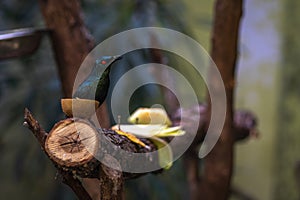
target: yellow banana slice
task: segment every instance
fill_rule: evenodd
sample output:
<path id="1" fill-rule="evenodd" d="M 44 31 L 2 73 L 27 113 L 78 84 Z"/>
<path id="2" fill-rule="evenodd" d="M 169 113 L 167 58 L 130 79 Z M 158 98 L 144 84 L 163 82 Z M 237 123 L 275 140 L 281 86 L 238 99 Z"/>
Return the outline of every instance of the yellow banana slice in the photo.
<path id="1" fill-rule="evenodd" d="M 173 155 L 172 150 L 166 141 L 163 140 L 157 137 L 150 137 L 152 138 L 148 138 L 157 146 L 158 152 L 159 165 L 163 168 L 167 170 L 171 168 L 173 161 Z"/>
<path id="2" fill-rule="evenodd" d="M 168 127 L 159 131 L 155 136 L 160 137 L 167 137 L 176 136 L 180 136 L 185 134 L 185 131 L 181 129 L 181 126 L 177 126 L 173 127 Z"/>
<path id="3" fill-rule="evenodd" d="M 167 114 L 165 110 L 161 108 L 139 108 L 128 118 L 128 122 L 135 124 L 165 124 L 171 127 L 172 123 Z"/>
<path id="4" fill-rule="evenodd" d="M 111 129 L 113 130 L 120 135 L 122 135 L 126 137 L 133 142 L 140 145 L 145 148 L 149 149 L 150 147 L 148 146 L 134 135 L 127 132 L 121 131 L 123 130 Z"/>
<path id="5" fill-rule="evenodd" d="M 151 124 L 147 125 L 139 125 L 119 124 L 121 125 L 116 125 L 112 127 L 113 130 L 117 130 L 119 129 L 125 132 L 127 132 L 140 137 L 145 137 L 149 138 L 155 136 L 159 137 L 163 137 L 180 136 L 185 134 L 185 131 L 182 130 L 180 126 L 172 127 L 168 127 L 165 125 L 155 125 Z"/>

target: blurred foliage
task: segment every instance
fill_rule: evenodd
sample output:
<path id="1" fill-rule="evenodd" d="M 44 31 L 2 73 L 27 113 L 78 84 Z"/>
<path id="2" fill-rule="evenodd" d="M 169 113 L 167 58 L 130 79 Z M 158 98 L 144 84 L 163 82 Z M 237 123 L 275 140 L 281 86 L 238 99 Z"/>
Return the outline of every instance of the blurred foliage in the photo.
<path id="1" fill-rule="evenodd" d="M 300 96 L 300 80 L 298 76 L 300 73 L 300 69 L 299 65 L 300 61 L 300 40 L 299 36 L 300 18 L 300 2 L 289 0 L 282 0 L 283 14 L 281 29 L 282 27 L 282 59 L 280 72 L 281 76 L 281 83 L 279 105 L 278 130 L 277 158 L 278 162 L 276 168 L 277 171 L 275 199 L 299 199 L 300 195 L 300 185 L 297 185 L 296 175 L 296 165 L 300 158 L 300 134 L 299 136 L 300 128 L 300 112 L 299 108 Z"/>
<path id="2" fill-rule="evenodd" d="M 0 30 L 4 30 L 9 29 L 26 27 L 31 26 L 37 26 L 42 25 L 42 18 L 39 11 L 39 7 L 36 1 L 34 0 L 30 0 L 21 2 L 17 0 L 4 0 L 0 2 L 0 7 L 1 9 L 0 14 L 1 18 L 0 19 L 0 23 L 1 25 Z"/>
<path id="3" fill-rule="evenodd" d="M 278 123 L 278 117 L 280 114 L 278 107 L 278 102 L 281 97 L 279 90 L 281 83 L 280 65 L 281 59 L 281 31 L 278 26 L 281 19 L 282 6 L 278 0 L 273 1 L 269 0 L 263 1 L 255 0 L 253 1 L 244 1 L 244 14 L 241 27 L 240 54 L 237 71 L 236 107 L 253 111 L 258 117 L 258 129 L 260 134 L 257 140 L 252 140 L 245 143 L 240 143 L 235 146 L 236 150 L 235 171 L 233 181 L 233 185 L 239 188 L 256 199 L 274 199 L 276 195 L 275 192 L 275 180 L 279 171 L 275 171 L 275 167 L 279 161 L 277 157 L 276 146 Z"/>

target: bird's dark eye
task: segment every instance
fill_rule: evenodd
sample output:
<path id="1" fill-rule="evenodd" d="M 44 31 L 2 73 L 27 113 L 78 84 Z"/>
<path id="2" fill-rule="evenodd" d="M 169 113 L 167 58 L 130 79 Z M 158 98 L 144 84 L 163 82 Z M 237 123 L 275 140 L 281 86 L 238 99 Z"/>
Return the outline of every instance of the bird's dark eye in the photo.
<path id="1" fill-rule="evenodd" d="M 103 64 L 106 64 L 106 62 L 107 61 L 103 60 L 102 59 L 101 64 L 105 65 Z"/>

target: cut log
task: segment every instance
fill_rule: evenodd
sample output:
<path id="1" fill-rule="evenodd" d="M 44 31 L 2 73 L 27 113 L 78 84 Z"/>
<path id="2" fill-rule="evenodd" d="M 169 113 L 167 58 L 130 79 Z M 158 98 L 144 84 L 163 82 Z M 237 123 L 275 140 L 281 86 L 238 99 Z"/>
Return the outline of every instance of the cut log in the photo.
<path id="1" fill-rule="evenodd" d="M 126 166 L 132 162 L 131 157 L 120 157 L 118 154 L 120 148 L 131 153 L 145 153 L 144 160 L 140 165 L 144 165 L 145 167 L 150 163 L 159 165 L 157 153 L 153 155 L 145 154 L 149 152 L 156 151 L 157 147 L 152 142 L 152 141 L 145 138 L 139 139 L 146 144 L 147 148 L 133 142 L 125 136 L 119 134 L 112 130 L 102 129 L 97 128 L 87 120 L 78 118 L 68 118 L 61 121 L 54 125 L 47 138 L 45 144 L 45 150 L 51 160 L 55 163 L 57 167 L 61 168 L 65 171 L 69 171 L 83 178 L 99 178 L 100 161 L 96 159 L 104 159 L 108 157 L 115 158 L 119 158 L 116 161 L 120 167 L 120 172 L 122 167 Z M 130 179 L 140 176 L 142 174 L 130 173 L 123 173 L 123 179 Z M 157 173 L 163 171 L 160 169 L 151 173 Z"/>
<path id="2" fill-rule="evenodd" d="M 86 120 L 75 118 L 68 118 L 57 123 L 52 129 L 47 137 L 45 145 L 45 149 L 50 158 L 65 170 L 72 170 L 72 172 L 82 177 L 97 177 L 99 168 L 99 163 L 93 156 L 99 148 L 98 132 L 94 126 Z"/>

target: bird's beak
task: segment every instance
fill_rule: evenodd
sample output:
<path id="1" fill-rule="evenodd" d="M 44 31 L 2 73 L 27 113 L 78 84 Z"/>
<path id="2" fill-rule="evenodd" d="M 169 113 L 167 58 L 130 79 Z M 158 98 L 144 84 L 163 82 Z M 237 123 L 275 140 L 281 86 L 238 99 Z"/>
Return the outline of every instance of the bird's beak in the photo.
<path id="1" fill-rule="evenodd" d="M 122 59 L 122 56 L 121 55 L 112 56 L 114 57 L 114 60 L 118 60 Z"/>

